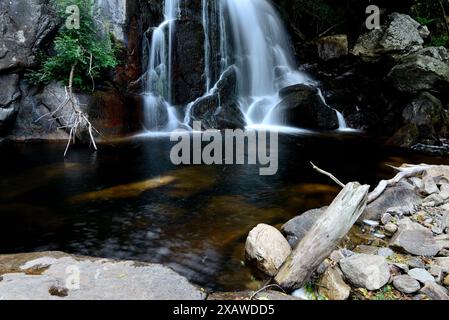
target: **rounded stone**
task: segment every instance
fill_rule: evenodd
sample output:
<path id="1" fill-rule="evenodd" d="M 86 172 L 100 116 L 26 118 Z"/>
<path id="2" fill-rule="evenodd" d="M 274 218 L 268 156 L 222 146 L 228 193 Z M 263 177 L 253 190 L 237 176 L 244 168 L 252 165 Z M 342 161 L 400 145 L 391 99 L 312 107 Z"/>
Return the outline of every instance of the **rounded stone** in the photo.
<path id="1" fill-rule="evenodd" d="M 402 275 L 395 277 L 393 280 L 393 285 L 395 288 L 403 293 L 410 294 L 414 293 L 420 290 L 421 287 L 419 282 L 415 279 L 407 275 Z"/>

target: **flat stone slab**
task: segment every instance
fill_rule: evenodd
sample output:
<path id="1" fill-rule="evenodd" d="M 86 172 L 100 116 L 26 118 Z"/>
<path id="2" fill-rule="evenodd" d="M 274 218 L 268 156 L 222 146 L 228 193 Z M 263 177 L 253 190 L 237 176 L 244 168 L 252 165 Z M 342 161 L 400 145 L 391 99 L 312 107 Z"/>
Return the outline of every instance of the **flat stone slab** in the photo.
<path id="1" fill-rule="evenodd" d="M 168 268 L 162 265 L 141 263 L 130 261 L 117 261 L 73 256 L 58 252 L 49 252 L 36 254 L 0 255 L 0 300 L 143 300 L 203 300 L 207 297 L 203 290 L 189 283 L 187 279 Z"/>

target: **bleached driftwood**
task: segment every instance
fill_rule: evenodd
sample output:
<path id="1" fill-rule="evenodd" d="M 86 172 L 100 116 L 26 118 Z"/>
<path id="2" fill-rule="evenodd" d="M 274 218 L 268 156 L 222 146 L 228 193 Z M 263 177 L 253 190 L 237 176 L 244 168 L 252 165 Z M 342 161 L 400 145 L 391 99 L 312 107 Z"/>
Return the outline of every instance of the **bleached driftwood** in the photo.
<path id="1" fill-rule="evenodd" d="M 363 212 L 367 204 L 369 186 L 356 183 L 348 183 L 329 207 L 316 222 L 307 234 L 298 245 L 281 268 L 275 278 L 275 282 L 282 287 L 286 289 L 294 289 L 303 287 L 317 267 L 327 258 L 346 235 Z"/>

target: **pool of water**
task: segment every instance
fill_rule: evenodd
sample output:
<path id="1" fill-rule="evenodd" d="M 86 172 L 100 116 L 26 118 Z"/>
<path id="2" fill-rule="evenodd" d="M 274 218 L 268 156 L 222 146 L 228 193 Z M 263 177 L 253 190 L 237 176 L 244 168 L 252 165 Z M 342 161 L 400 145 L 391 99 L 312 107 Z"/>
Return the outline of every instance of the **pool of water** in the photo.
<path id="1" fill-rule="evenodd" d="M 329 204 L 340 189 L 325 177 L 312 170 L 310 161 L 327 170 L 331 171 L 344 182 L 357 181 L 373 185 L 383 178 L 392 176 L 393 172 L 385 164 L 418 163 L 449 163 L 447 158 L 429 157 L 419 154 L 384 148 L 372 140 L 351 134 L 325 135 L 289 135 L 280 136 L 279 170 L 276 176 L 259 176 L 259 166 L 246 165 L 224 166 L 173 166 L 169 157 L 172 144 L 167 137 L 139 137 L 101 146 L 97 154 L 83 148 L 72 149 L 67 158 L 63 159 L 65 144 L 7 144 L 0 147 L 0 253 L 14 253 L 50 250 L 59 250 L 76 254 L 110 258 L 127 259 L 166 264 L 195 283 L 212 290 L 242 290 L 259 285 L 244 262 L 244 242 L 249 231 L 259 223 L 278 225 L 309 209 Z"/>

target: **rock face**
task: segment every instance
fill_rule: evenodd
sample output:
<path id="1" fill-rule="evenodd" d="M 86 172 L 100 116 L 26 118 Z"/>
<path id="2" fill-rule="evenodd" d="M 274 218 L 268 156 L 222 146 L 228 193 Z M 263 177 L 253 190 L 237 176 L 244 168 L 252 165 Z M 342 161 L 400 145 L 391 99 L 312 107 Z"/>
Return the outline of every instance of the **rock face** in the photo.
<path id="1" fill-rule="evenodd" d="M 34 64 L 35 54 L 48 35 L 54 31 L 58 24 L 58 18 L 51 8 L 49 0 L 19 0 L 15 1 L 2 1 L 0 4 L 0 71 L 13 70 L 20 70 Z"/>
<path id="2" fill-rule="evenodd" d="M 312 86 L 301 84 L 299 84 L 282 89 L 279 93 L 282 99 L 278 106 L 275 107 L 280 117 L 280 122 L 286 125 L 299 127 L 302 128 L 322 130 L 331 130 L 338 129 L 338 120 L 336 112 L 326 104 L 320 96 L 318 88 Z"/>
<path id="3" fill-rule="evenodd" d="M 319 287 L 318 291 L 320 295 L 326 296 L 329 300 L 348 300 L 351 290 L 351 288 L 345 283 L 343 279 L 341 270 L 337 267 L 329 267 L 325 272 L 319 282 Z"/>
<path id="4" fill-rule="evenodd" d="M 370 290 L 377 290 L 383 287 L 390 279 L 390 270 L 385 258 L 380 256 L 363 254 L 357 254 L 342 260 L 340 263 L 341 268 L 345 276 L 353 285 Z"/>
<path id="5" fill-rule="evenodd" d="M 114 36 L 118 40 L 122 42 L 126 42 L 126 36 L 127 10 L 127 0 L 95 0 L 96 4 L 100 9 L 101 15 L 103 17 L 108 17 L 109 23 L 109 27 L 110 31 Z"/>
<path id="6" fill-rule="evenodd" d="M 421 289 L 421 287 L 418 281 L 411 277 L 407 275 L 399 275 L 401 276 L 396 276 L 393 280 L 393 284 L 396 289 L 404 293 L 409 294 L 415 293 Z"/>
<path id="7" fill-rule="evenodd" d="M 142 300 L 203 300 L 207 297 L 200 289 L 192 285 L 183 277 L 163 266 L 154 264 L 139 264 L 129 261 L 113 261 L 105 259 L 81 258 L 60 253 L 49 252 L 47 253 L 0 256 L 0 274 L 2 274 L 2 281 L 0 281 L 0 298 L 8 300 Z"/>
<path id="8" fill-rule="evenodd" d="M 291 253 L 291 249 L 290 246 L 286 240 L 278 230 L 268 225 L 260 224 L 251 231 L 246 241 L 245 252 L 246 250 L 246 256 L 249 261 L 254 262 L 258 269 L 271 276 L 275 276 L 282 265 Z"/>
<path id="9" fill-rule="evenodd" d="M 353 50 L 353 54 L 362 58 L 363 60 L 371 62 L 379 60 L 382 56 L 389 55 L 404 55 L 418 50 L 422 48 L 425 38 L 429 35 L 427 30 L 417 22 L 407 15 L 396 13 L 392 13 L 386 20 L 385 24 L 379 29 L 375 29 L 360 36 Z"/>
<path id="10" fill-rule="evenodd" d="M 349 53 L 349 48 L 348 39 L 347 35 L 334 35 L 330 36 L 321 38 L 317 41 L 318 54 L 321 59 L 326 61 L 347 56 Z"/>
<path id="11" fill-rule="evenodd" d="M 17 102 L 21 96 L 21 93 L 18 87 L 19 80 L 19 76 L 16 74 L 11 74 L 7 75 L 0 75 L 0 89 L 1 87 L 0 96 L 0 130 L 9 124 L 13 121 L 18 110 Z"/>
<path id="12" fill-rule="evenodd" d="M 192 125 L 194 121 L 201 121 L 203 129 L 242 129 L 246 126 L 246 121 L 243 114 L 240 109 L 240 106 L 237 99 L 237 78 L 235 66 L 231 66 L 224 72 L 212 93 L 196 100 L 192 105 L 190 110 L 190 125 Z"/>
<path id="13" fill-rule="evenodd" d="M 417 223 L 413 222 L 409 219 L 403 219 L 400 223 L 398 232 L 395 235 L 391 240 L 390 244 L 391 246 L 417 256 L 424 256 L 433 257 L 438 253 L 440 249 L 434 238 L 433 233 L 428 229 L 424 227 Z"/>
<path id="14" fill-rule="evenodd" d="M 282 226 L 281 231 L 285 235 L 287 240 L 292 248 L 296 247 L 296 246 L 302 239 L 307 233 L 322 214 L 323 214 L 327 207 L 322 208 L 310 210 L 292 219 Z"/>

